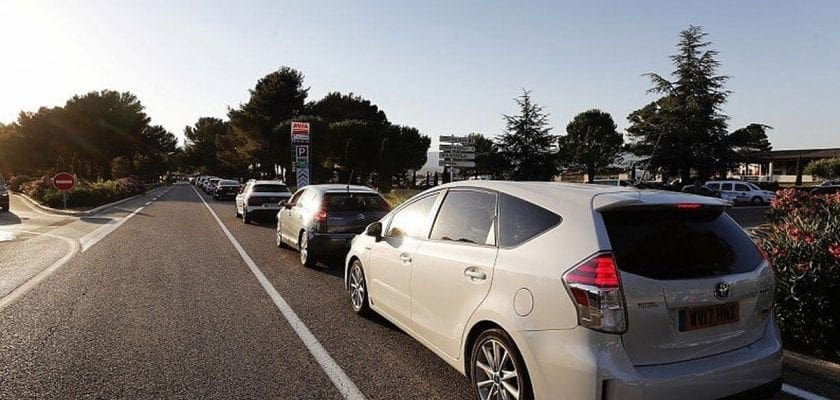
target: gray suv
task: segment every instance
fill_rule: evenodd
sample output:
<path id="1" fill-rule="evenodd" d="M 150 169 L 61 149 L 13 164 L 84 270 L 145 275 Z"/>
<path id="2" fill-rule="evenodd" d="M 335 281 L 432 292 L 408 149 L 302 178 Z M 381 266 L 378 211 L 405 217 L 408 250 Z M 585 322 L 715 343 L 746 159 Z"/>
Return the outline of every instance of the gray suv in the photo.
<path id="1" fill-rule="evenodd" d="M 300 260 L 303 265 L 309 267 L 314 266 L 318 260 L 330 255 L 343 256 L 349 248 L 352 240 L 356 235 L 364 231 L 367 225 L 380 219 L 390 211 L 389 205 L 379 193 L 365 186 L 331 184 L 333 185 L 310 185 L 299 190 L 283 206 L 277 214 L 276 242 L 278 247 L 292 246 L 300 250 Z"/>
<path id="2" fill-rule="evenodd" d="M 10 205 L 10 195 L 7 189 L 5 181 L 2 175 L 0 175 L 0 212 L 9 211 Z"/>

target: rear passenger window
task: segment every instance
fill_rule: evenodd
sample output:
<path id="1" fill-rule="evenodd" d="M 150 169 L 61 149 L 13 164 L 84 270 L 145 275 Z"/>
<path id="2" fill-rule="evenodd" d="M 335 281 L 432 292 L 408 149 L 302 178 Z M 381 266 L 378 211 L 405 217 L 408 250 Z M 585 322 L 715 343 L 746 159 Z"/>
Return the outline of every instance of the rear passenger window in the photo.
<path id="1" fill-rule="evenodd" d="M 558 215 L 539 206 L 518 198 L 504 194 L 502 194 L 500 200 L 500 239 L 499 244 L 505 247 L 518 245 L 536 236 L 561 222 L 563 218 Z"/>
<path id="2" fill-rule="evenodd" d="M 735 184 L 735 190 L 738 191 L 742 191 L 746 192 L 751 190 L 750 189 L 747 185 L 743 184 Z"/>
<path id="3" fill-rule="evenodd" d="M 706 185 L 707 186 L 715 190 L 719 190 L 720 189 L 720 185 L 716 183 L 711 183 Z"/>
<path id="4" fill-rule="evenodd" d="M 496 212 L 496 195 L 491 193 L 476 191 L 452 190 L 447 193 L 433 226 L 431 240 L 440 240 L 489 245 L 495 245 L 494 223 Z"/>
<path id="5" fill-rule="evenodd" d="M 732 191 L 732 184 L 730 183 L 724 183 L 722 184 L 721 185 L 721 190 L 726 191 Z"/>

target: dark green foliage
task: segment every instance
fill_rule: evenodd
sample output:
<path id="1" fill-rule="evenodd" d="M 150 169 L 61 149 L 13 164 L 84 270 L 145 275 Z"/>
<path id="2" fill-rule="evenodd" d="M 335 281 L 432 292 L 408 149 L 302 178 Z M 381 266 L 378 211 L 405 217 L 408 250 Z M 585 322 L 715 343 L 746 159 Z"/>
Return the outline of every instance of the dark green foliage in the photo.
<path id="1" fill-rule="evenodd" d="M 475 148 L 476 157 L 475 159 L 476 167 L 464 169 L 464 176 L 484 176 L 499 177 L 503 175 L 505 167 L 505 162 L 500 152 L 498 145 L 490 139 L 479 133 L 472 133 L 468 136 L 472 139 L 472 144 Z"/>
<path id="2" fill-rule="evenodd" d="M 556 163 L 556 136 L 550 134 L 551 128 L 548 121 L 548 114 L 543 112 L 543 108 L 531 101 L 530 91 L 523 90 L 523 94 L 515 100 L 519 108 L 519 115 L 503 115 L 506 125 L 506 132 L 497 138 L 497 144 L 500 150 L 500 154 L 505 163 L 505 174 L 508 179 L 524 181 L 547 181 L 552 179 L 556 174 L 558 170 Z"/>
<path id="3" fill-rule="evenodd" d="M 832 158 L 830 159 L 823 159 L 810 162 L 804 169 L 804 174 L 813 175 L 825 180 L 832 180 L 840 178 L 840 158 Z"/>
<path id="4" fill-rule="evenodd" d="M 593 181 L 596 173 L 614 163 L 619 157 L 624 142 L 621 134 L 617 131 L 617 127 L 610 114 L 596 109 L 592 109 L 579 114 L 566 126 L 567 135 L 559 137 L 559 152 L 561 165 L 572 170 L 586 172 L 589 182 Z"/>

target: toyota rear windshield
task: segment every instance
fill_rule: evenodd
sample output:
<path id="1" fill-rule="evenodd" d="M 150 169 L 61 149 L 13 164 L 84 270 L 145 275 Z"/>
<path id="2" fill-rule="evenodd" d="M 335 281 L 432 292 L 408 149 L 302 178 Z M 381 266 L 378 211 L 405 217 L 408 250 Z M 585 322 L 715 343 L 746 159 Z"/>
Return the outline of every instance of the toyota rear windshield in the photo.
<path id="1" fill-rule="evenodd" d="M 603 217 L 617 265 L 620 270 L 654 279 L 667 280 L 700 278 L 748 272 L 758 267 L 762 260 L 761 255 L 751 240 L 736 223 L 719 209 L 666 209 L 658 207 L 620 209 L 604 212 Z"/>
<path id="2" fill-rule="evenodd" d="M 362 193 L 345 192 L 341 193 L 325 193 L 324 207 L 326 211 L 389 211 L 390 208 L 386 201 L 377 193 Z"/>
<path id="3" fill-rule="evenodd" d="M 254 185 L 252 191 L 255 192 L 283 193 L 288 192 L 288 188 L 284 185 L 274 184 L 264 184 L 262 185 Z"/>

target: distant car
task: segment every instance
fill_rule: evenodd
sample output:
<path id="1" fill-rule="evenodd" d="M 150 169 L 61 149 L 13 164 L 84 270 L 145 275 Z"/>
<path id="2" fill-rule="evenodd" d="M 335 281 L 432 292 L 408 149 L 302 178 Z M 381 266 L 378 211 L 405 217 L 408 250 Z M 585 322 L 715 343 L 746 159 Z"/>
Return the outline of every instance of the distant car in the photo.
<path id="1" fill-rule="evenodd" d="M 828 180 L 821 182 L 818 186 L 824 187 L 822 186 L 840 186 L 840 180 Z"/>
<path id="2" fill-rule="evenodd" d="M 775 196 L 774 192 L 762 189 L 750 182 L 734 181 L 708 181 L 705 185 L 720 192 L 724 199 L 732 201 L 737 204 L 763 205 L 769 203 Z"/>
<path id="3" fill-rule="evenodd" d="M 816 194 L 831 194 L 840 193 L 840 182 L 836 182 L 832 185 L 820 185 L 812 189 L 809 193 Z"/>
<path id="4" fill-rule="evenodd" d="M 218 184 L 222 179 L 220 178 L 213 178 L 209 180 L 208 181 L 204 188 L 205 193 L 209 194 L 213 194 Z"/>
<path id="5" fill-rule="evenodd" d="M 220 180 L 213 192 L 213 198 L 216 200 L 230 199 L 234 199 L 239 192 L 242 186 L 238 181 L 234 180 Z"/>
<path id="6" fill-rule="evenodd" d="M 773 312 L 774 272 L 753 242 L 725 211 L 731 204 L 718 199 L 663 191 L 643 191 L 625 188 L 540 182 L 464 181 L 439 186 L 416 195 L 358 235 L 345 259 L 345 285 L 349 306 L 360 315 L 376 312 L 403 330 L 471 380 L 473 399 L 716 399 L 751 391 L 778 392 L 781 387 L 783 346 Z"/>
<path id="7" fill-rule="evenodd" d="M 298 190 L 277 214 L 277 223 L 276 240 L 278 247 L 289 245 L 297 248 L 300 252 L 300 260 L 303 265 L 309 267 L 315 265 L 317 261 L 329 255 L 344 255 L 349 248 L 351 240 L 358 234 L 363 232 L 367 225 L 378 220 L 390 211 L 389 205 L 379 193 L 368 187 L 352 185 L 333 185 L 311 185 Z"/>
<path id="8" fill-rule="evenodd" d="M 626 187 L 633 186 L 632 182 L 628 180 L 614 179 L 603 179 L 599 180 L 593 180 L 592 184 L 604 185 L 609 186 L 619 186 Z"/>
<path id="9" fill-rule="evenodd" d="M 10 197 L 9 192 L 7 189 L 5 181 L 2 175 L 0 175 L 0 212 L 4 212 L 9 211 L 10 207 Z"/>
<path id="10" fill-rule="evenodd" d="M 682 192 L 687 193 L 710 197 L 719 198 L 723 198 L 720 192 L 709 187 L 704 185 L 699 186 L 691 185 L 687 185 L 682 188 Z"/>
<path id="11" fill-rule="evenodd" d="M 241 217 L 245 224 L 249 223 L 256 217 L 271 215 L 274 216 L 281 208 L 280 203 L 288 200 L 292 195 L 288 188 L 283 182 L 270 180 L 250 180 L 245 185 L 240 193 L 235 196 L 235 205 L 236 217 Z"/>

